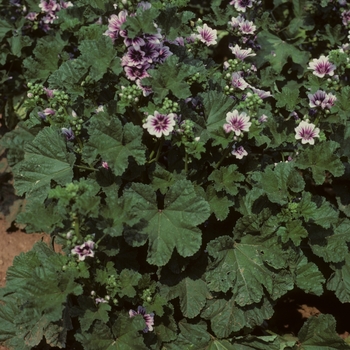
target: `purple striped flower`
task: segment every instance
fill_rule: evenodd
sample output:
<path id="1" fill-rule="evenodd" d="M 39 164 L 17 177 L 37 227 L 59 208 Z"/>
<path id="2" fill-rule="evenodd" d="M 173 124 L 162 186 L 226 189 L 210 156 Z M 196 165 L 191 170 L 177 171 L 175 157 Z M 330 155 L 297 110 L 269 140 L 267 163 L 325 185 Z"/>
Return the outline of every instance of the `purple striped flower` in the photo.
<path id="1" fill-rule="evenodd" d="M 256 55 L 252 50 L 251 48 L 245 49 L 240 48 L 237 44 L 233 47 L 231 46 L 229 47 L 232 52 L 236 57 L 236 58 L 241 60 L 243 61 L 246 57 L 250 56 L 254 56 Z"/>
<path id="2" fill-rule="evenodd" d="M 216 41 L 217 37 L 217 30 L 214 30 L 211 28 L 206 24 L 205 23 L 202 27 L 200 26 L 197 27 L 198 34 L 196 36 L 199 40 L 207 45 L 207 46 L 214 45 L 218 42 Z"/>
<path id="3" fill-rule="evenodd" d="M 309 105 L 311 108 L 320 107 L 323 109 L 328 108 L 330 109 L 334 104 L 336 100 L 336 96 L 330 93 L 328 94 L 321 90 L 318 90 L 316 93 L 312 94 L 308 94 L 309 101 Z"/>
<path id="4" fill-rule="evenodd" d="M 129 310 L 129 314 L 130 318 L 134 317 L 141 314 L 146 324 L 146 326 L 143 330 L 144 333 L 146 333 L 149 331 L 153 331 L 154 319 L 154 313 L 151 313 L 147 314 L 145 308 L 141 306 L 138 306 L 137 311 L 132 310 Z"/>
<path id="5" fill-rule="evenodd" d="M 143 128 L 147 129 L 148 131 L 151 135 L 155 135 L 156 137 L 160 137 L 163 135 L 168 136 L 170 132 L 172 132 L 176 123 L 175 120 L 177 117 L 177 115 L 173 113 L 168 114 L 162 114 L 155 110 L 154 115 L 152 115 L 148 116 L 145 123 L 143 124 Z"/>
<path id="6" fill-rule="evenodd" d="M 142 79 L 146 77 L 149 77 L 149 73 L 148 75 L 147 70 L 149 68 L 149 64 L 147 62 L 146 64 L 135 66 L 124 66 L 124 70 L 128 79 L 134 81 L 138 79 Z"/>
<path id="7" fill-rule="evenodd" d="M 231 84 L 232 86 L 241 90 L 244 90 L 249 86 L 247 82 L 243 79 L 242 74 L 242 72 L 234 72 L 232 75 L 231 80 Z"/>
<path id="8" fill-rule="evenodd" d="M 322 78 L 327 74 L 333 77 L 336 66 L 330 62 L 329 61 L 328 57 L 321 55 L 319 59 L 313 59 L 309 64 L 309 65 L 308 69 L 312 69 L 313 70 L 313 74 L 321 78 Z"/>
<path id="9" fill-rule="evenodd" d="M 234 132 L 236 136 L 240 135 L 242 131 L 249 131 L 249 129 L 252 123 L 248 121 L 251 119 L 249 118 L 251 117 L 247 116 L 245 112 L 240 113 L 239 115 L 238 110 L 234 110 L 233 112 L 228 112 L 226 115 L 226 121 L 228 122 L 223 125 L 224 131 L 229 134 L 232 130 Z"/>
<path id="10" fill-rule="evenodd" d="M 315 141 L 314 139 L 315 137 L 319 137 L 320 129 L 316 127 L 315 126 L 314 124 L 306 122 L 307 121 L 301 121 L 299 125 L 295 129 L 296 134 L 295 137 L 297 140 L 301 139 L 302 144 L 304 144 L 308 143 L 312 145 L 313 145 Z"/>
<path id="11" fill-rule="evenodd" d="M 93 241 L 89 240 L 90 241 L 85 242 L 81 245 L 79 247 L 79 245 L 74 248 L 71 250 L 71 254 L 73 255 L 77 254 L 80 261 L 84 261 L 87 256 L 92 257 L 94 257 L 94 251 L 93 251 L 95 243 Z"/>
<path id="12" fill-rule="evenodd" d="M 242 147 L 244 146 L 241 146 L 237 148 L 234 145 L 233 149 L 232 154 L 233 155 L 238 159 L 242 159 L 243 157 L 248 155 L 248 152 Z"/>
<path id="13" fill-rule="evenodd" d="M 253 0 L 232 0 L 230 3 L 230 5 L 234 5 L 235 9 L 238 11 L 242 12 L 246 12 L 247 7 L 251 8 L 253 4 Z"/>

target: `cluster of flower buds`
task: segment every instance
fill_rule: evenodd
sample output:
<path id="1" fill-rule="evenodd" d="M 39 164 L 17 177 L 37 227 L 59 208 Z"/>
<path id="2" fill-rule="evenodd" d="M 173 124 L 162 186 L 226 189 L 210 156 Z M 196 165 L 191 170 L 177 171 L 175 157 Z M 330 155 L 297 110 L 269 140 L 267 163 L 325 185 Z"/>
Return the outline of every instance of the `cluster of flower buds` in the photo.
<path id="1" fill-rule="evenodd" d="M 260 98 L 258 94 L 248 92 L 244 99 L 244 100 L 239 103 L 239 108 L 247 111 L 249 115 L 253 118 L 257 117 L 258 108 L 263 104 L 263 101 L 261 97 Z"/>
<path id="2" fill-rule="evenodd" d="M 198 72 L 196 73 L 192 76 L 187 79 L 187 83 L 190 85 L 191 85 L 199 81 L 200 75 L 200 73 Z"/>
<path id="3" fill-rule="evenodd" d="M 178 103 L 171 100 L 167 97 L 165 97 L 162 107 L 160 108 L 160 112 L 163 113 L 174 113 L 179 114 L 180 112 L 180 107 Z"/>
<path id="4" fill-rule="evenodd" d="M 144 289 L 141 297 L 144 301 L 149 303 L 150 302 L 152 301 L 152 294 L 153 294 L 151 289 L 149 288 L 145 289 Z"/>
<path id="5" fill-rule="evenodd" d="M 126 105 L 131 105 L 138 102 L 140 98 L 142 95 L 142 90 L 135 84 L 131 84 L 133 85 L 125 86 L 121 86 L 121 92 L 118 94 L 120 98 L 122 103 Z"/>

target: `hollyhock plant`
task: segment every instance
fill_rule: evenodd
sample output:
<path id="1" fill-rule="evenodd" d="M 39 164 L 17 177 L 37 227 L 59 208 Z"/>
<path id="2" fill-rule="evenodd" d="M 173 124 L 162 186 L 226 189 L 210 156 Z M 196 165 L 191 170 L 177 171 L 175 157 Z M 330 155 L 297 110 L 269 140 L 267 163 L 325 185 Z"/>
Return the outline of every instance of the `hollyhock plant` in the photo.
<path id="1" fill-rule="evenodd" d="M 199 40 L 207 45 L 207 46 L 214 45 L 217 43 L 217 30 L 215 29 L 210 28 L 207 24 L 202 25 L 204 26 L 197 26 L 197 30 L 199 34 L 195 36 L 199 39 Z"/>
<path id="2" fill-rule="evenodd" d="M 81 245 L 78 245 L 74 247 L 71 251 L 71 254 L 74 255 L 78 255 L 79 262 L 80 261 L 84 261 L 86 257 L 94 257 L 94 247 L 95 243 L 92 241 L 90 240 L 85 242 Z"/>
<path id="3" fill-rule="evenodd" d="M 301 121 L 299 125 L 295 128 L 295 139 L 299 140 L 301 139 L 302 144 L 310 143 L 309 144 L 313 146 L 315 142 L 314 138 L 319 137 L 320 129 L 318 128 L 313 124 L 306 121 Z"/>
<path id="4" fill-rule="evenodd" d="M 333 76 L 336 68 L 336 66 L 330 62 L 328 56 L 321 55 L 319 59 L 313 59 L 309 64 L 308 70 L 309 69 L 313 70 L 313 74 L 321 78 L 322 78 L 326 75 Z"/>
<path id="5" fill-rule="evenodd" d="M 163 135 L 168 136 L 174 129 L 176 122 L 175 120 L 177 116 L 173 113 L 167 114 L 162 114 L 155 110 L 154 115 L 149 115 L 146 120 L 142 127 L 148 130 L 149 134 L 154 135 L 159 138 Z"/>
<path id="6" fill-rule="evenodd" d="M 224 131 L 227 133 L 234 132 L 236 136 L 240 136 L 242 131 L 244 131 L 248 132 L 251 125 L 250 118 L 244 111 L 240 115 L 238 111 L 239 110 L 233 110 L 232 112 L 228 112 L 226 115 L 226 121 L 228 122 L 223 125 Z"/>
<path id="7" fill-rule="evenodd" d="M 348 349 L 349 338 L 339 337 L 336 312 L 309 318 L 287 330 L 277 321 L 279 308 L 292 297 L 336 298 L 342 305 L 342 315 L 350 305 L 350 235 L 349 143 L 350 73 L 349 1 L 341 0 L 240 0 L 218 1 L 165 0 L 141 1 L 74 1 L 74 7 L 61 0 L 9 0 L 1 11 L 1 125 L 0 146 L 10 166 L 2 167 L 2 178 L 19 198 L 1 202 L 0 207 L 9 206 L 1 215 L 6 228 L 16 224 L 28 233 L 43 232 L 50 236 L 13 260 L 0 294 L 0 348 L 27 350 L 46 347 L 61 349 L 244 349 L 319 349 L 331 344 L 335 350 Z"/>
<path id="8" fill-rule="evenodd" d="M 154 319 L 154 314 L 152 313 L 147 314 L 145 308 L 141 306 L 138 306 L 137 311 L 135 311 L 131 309 L 129 312 L 129 314 L 130 318 L 134 317 L 137 315 L 142 315 L 146 324 L 146 326 L 143 330 L 144 333 L 146 333 L 150 331 L 153 331 Z"/>

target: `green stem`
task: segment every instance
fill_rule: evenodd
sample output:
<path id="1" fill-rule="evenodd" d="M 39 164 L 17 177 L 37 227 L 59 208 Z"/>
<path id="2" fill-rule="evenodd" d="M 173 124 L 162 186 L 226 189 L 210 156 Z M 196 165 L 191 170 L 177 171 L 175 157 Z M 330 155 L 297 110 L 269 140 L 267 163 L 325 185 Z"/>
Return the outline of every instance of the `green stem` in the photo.
<path id="1" fill-rule="evenodd" d="M 95 172 L 99 170 L 96 169 L 91 167 L 79 165 L 74 165 L 74 167 L 81 169 L 93 171 L 95 171 Z"/>
<path id="2" fill-rule="evenodd" d="M 188 153 L 186 152 L 186 148 L 185 151 L 185 168 L 184 168 L 186 176 L 188 173 Z"/>
<path id="3" fill-rule="evenodd" d="M 106 233 L 94 244 L 98 245 L 107 235 Z"/>
<path id="4" fill-rule="evenodd" d="M 227 156 L 232 148 L 232 147 L 235 142 L 236 141 L 234 141 L 229 144 L 229 145 L 225 150 L 221 158 L 217 164 L 216 164 L 214 168 L 216 169 L 220 166 L 222 162 Z"/>
<path id="5" fill-rule="evenodd" d="M 75 234 L 78 239 L 78 241 L 82 241 L 83 239 L 82 235 L 80 233 L 80 224 L 79 219 L 76 215 L 74 218 L 73 225 Z"/>

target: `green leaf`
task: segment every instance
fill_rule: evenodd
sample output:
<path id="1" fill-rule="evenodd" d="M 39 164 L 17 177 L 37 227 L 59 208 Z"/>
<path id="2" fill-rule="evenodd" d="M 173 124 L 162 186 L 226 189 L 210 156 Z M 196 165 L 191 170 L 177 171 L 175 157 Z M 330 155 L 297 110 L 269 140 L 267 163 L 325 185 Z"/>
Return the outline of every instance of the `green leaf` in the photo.
<path id="1" fill-rule="evenodd" d="M 94 322 L 94 321 L 99 320 L 105 323 L 107 323 L 109 319 L 109 315 L 108 313 L 111 309 L 111 305 L 104 303 L 100 303 L 93 309 L 85 309 L 84 315 L 83 316 L 79 318 L 80 325 L 83 332 L 87 331 Z"/>
<path id="2" fill-rule="evenodd" d="M 146 86 L 151 86 L 154 93 L 153 98 L 156 103 L 160 104 L 170 92 L 176 97 L 180 99 L 185 99 L 191 96 L 189 85 L 186 81 L 187 78 L 192 76 L 200 69 L 195 66 L 192 66 L 179 62 L 179 57 L 172 55 L 166 59 L 166 61 L 156 69 L 150 69 L 148 72 L 150 77 L 142 79 L 142 84 Z"/>
<path id="3" fill-rule="evenodd" d="M 208 345 L 205 349 L 208 350 L 235 350 L 235 348 L 229 341 L 225 340 L 211 340 Z"/>
<path id="4" fill-rule="evenodd" d="M 340 24 L 336 24 L 333 28 L 328 22 L 325 26 L 325 29 L 326 33 L 320 33 L 320 39 L 326 40 L 333 46 L 340 42 L 345 36 L 345 35 L 342 31 L 342 27 Z"/>
<path id="5" fill-rule="evenodd" d="M 135 16 L 127 16 L 127 21 L 123 24 L 122 29 L 127 29 L 129 38 L 133 38 L 140 33 L 155 34 L 157 33 L 157 29 L 154 24 L 159 12 L 155 7 L 151 7 L 150 9 L 143 11 L 140 9 Z"/>
<path id="6" fill-rule="evenodd" d="M 199 95 L 203 98 L 203 103 L 205 112 L 205 116 L 207 120 L 207 128 L 209 132 L 213 132 L 218 129 L 223 129 L 223 125 L 225 124 L 226 120 L 226 113 L 232 110 L 236 102 L 231 98 L 227 96 L 220 92 L 213 90 L 209 91 Z"/>
<path id="7" fill-rule="evenodd" d="M 341 118 L 343 122 L 344 123 L 345 123 L 349 114 L 350 110 L 350 86 L 344 86 L 341 90 L 341 92 L 336 95 L 337 97 L 337 102 L 333 108 L 332 107 L 332 112 L 334 112 L 338 114 Z"/>
<path id="8" fill-rule="evenodd" d="M 60 55 L 63 49 L 67 42 L 62 39 L 59 35 L 53 36 L 45 36 L 39 39 L 36 44 L 35 48 L 32 55 L 24 60 L 23 63 L 26 70 L 25 74 L 28 79 L 36 81 L 45 81 L 50 74 L 58 69 L 58 63 L 60 59 Z"/>
<path id="9" fill-rule="evenodd" d="M 324 172 L 329 171 L 333 176 L 338 177 L 344 174 L 344 166 L 340 160 L 335 153 L 339 145 L 337 142 L 331 141 L 324 141 L 313 145 L 315 146 L 304 149 L 300 156 L 296 159 L 295 164 L 298 168 L 305 169 L 312 168 L 312 174 L 316 184 L 320 185 L 324 183 L 326 174 Z"/>
<path id="10" fill-rule="evenodd" d="M 348 248 L 345 242 L 349 242 L 350 240 L 348 233 L 350 228 L 350 221 L 347 219 L 342 221 L 337 225 L 332 228 L 327 229 L 323 229 L 316 226 L 312 225 L 308 228 L 309 234 L 309 243 L 314 254 L 323 258 L 327 262 L 340 262 L 344 260 L 348 252 Z"/>
<path id="11" fill-rule="evenodd" d="M 166 36 L 168 40 L 174 40 L 178 37 L 186 34 L 190 35 L 191 33 L 188 27 L 188 22 L 196 15 L 192 12 L 188 11 L 184 11 L 180 13 L 178 12 L 176 7 L 167 7 L 158 17 L 156 21 L 160 28 L 162 28 L 162 33 Z"/>
<path id="12" fill-rule="evenodd" d="M 138 283 L 142 276 L 139 273 L 129 269 L 123 269 L 119 275 L 118 292 L 119 297 L 127 296 L 131 298 L 136 296 L 136 290 L 134 287 L 138 285 Z"/>
<path id="13" fill-rule="evenodd" d="M 90 139 L 87 146 L 95 148 L 95 154 L 99 154 L 106 163 L 107 161 L 116 176 L 122 175 L 127 168 L 129 163 L 128 157 L 132 157 L 136 160 L 137 164 L 144 164 L 146 160 L 145 155 L 145 148 L 141 140 L 143 129 L 136 125 L 129 123 L 123 126 L 119 119 L 115 117 L 111 120 L 109 124 L 106 124 L 100 116 L 91 118 L 91 124 L 89 128 Z"/>
<path id="14" fill-rule="evenodd" d="M 190 256 L 197 252 L 201 243 L 201 232 L 196 226 L 205 221 L 210 216 L 210 208 L 208 203 L 201 197 L 197 196 L 193 186 L 190 181 L 180 180 L 173 185 L 165 195 L 164 204 L 159 207 L 154 190 L 148 185 L 133 183 L 130 189 L 124 191 L 124 197 L 128 206 L 128 210 L 130 214 L 134 215 L 134 221 L 129 222 L 139 222 L 141 218 L 147 225 L 142 229 L 143 233 L 148 235 L 149 244 L 147 261 L 152 264 L 159 266 L 165 265 L 169 260 L 175 247 L 179 254 L 184 257 Z"/>
<path id="15" fill-rule="evenodd" d="M 301 51 L 297 48 L 271 33 L 265 30 L 258 33 L 257 38 L 258 42 L 261 46 L 262 50 L 258 51 L 256 58 L 257 60 L 258 67 L 261 67 L 266 62 L 270 63 L 272 67 L 277 73 L 281 72 L 289 57 L 293 60 L 293 62 L 301 66 L 302 67 L 306 67 L 310 57 L 310 53 L 306 51 Z"/>
<path id="16" fill-rule="evenodd" d="M 277 269 L 282 267 L 285 263 L 284 258 L 281 254 L 280 249 L 271 241 L 265 241 L 260 237 L 247 235 L 242 238 L 240 243 L 234 242 L 233 239 L 227 236 L 222 236 L 210 242 L 207 247 L 208 254 L 214 258 L 213 262 L 209 267 L 208 271 L 205 276 L 209 289 L 216 292 L 226 292 L 231 289 L 234 301 L 240 306 L 248 305 L 259 302 L 263 297 L 266 289 L 271 295 L 276 294 L 285 293 L 291 286 L 286 287 L 284 291 L 278 291 L 274 285 L 276 277 L 269 265 Z M 274 295 L 275 298 L 281 295 Z"/>
<path id="17" fill-rule="evenodd" d="M 233 196 L 238 193 L 238 187 L 236 183 L 244 181 L 245 178 L 244 175 L 237 171 L 238 167 L 234 164 L 232 164 L 227 167 L 222 167 L 219 169 L 212 172 L 208 178 L 208 180 L 213 181 L 213 185 L 215 190 L 219 191 L 224 190 L 229 194 Z"/>
<path id="18" fill-rule="evenodd" d="M 277 232 L 277 234 L 282 237 L 281 238 L 283 243 L 287 243 L 289 239 L 292 241 L 295 246 L 299 246 L 301 242 L 302 239 L 307 237 L 309 235 L 308 234 L 307 230 L 303 227 L 302 222 L 301 220 L 294 220 L 286 223 L 285 227 L 280 227 Z"/>
<path id="19" fill-rule="evenodd" d="M 32 44 L 32 40 L 29 36 L 25 36 L 19 35 L 17 36 L 12 36 L 9 38 L 7 40 L 10 45 L 12 54 L 18 57 L 21 57 L 22 52 L 21 52 L 24 47 L 27 47 L 31 45 Z"/>
<path id="20" fill-rule="evenodd" d="M 211 211 L 215 214 L 216 218 L 221 221 L 225 219 L 228 215 L 229 213 L 229 209 L 234 203 L 225 195 L 216 191 L 213 186 L 212 187 L 211 185 L 207 187 L 206 194 L 206 201 L 209 203 Z"/>
<path id="21" fill-rule="evenodd" d="M 6 21 L 7 20 L 1 19 L 0 20 L 0 41 L 2 41 L 4 37 L 5 37 L 7 33 L 14 29 L 13 25 Z"/>
<path id="22" fill-rule="evenodd" d="M 345 260 L 331 267 L 334 271 L 327 283 L 327 289 L 335 292 L 336 296 L 342 303 L 346 303 L 350 302 L 350 255 L 349 253 L 345 256 Z"/>
<path id="23" fill-rule="evenodd" d="M 100 78 L 101 79 L 111 65 L 116 63 L 112 63 L 115 59 L 116 55 L 116 51 L 114 48 L 112 40 L 108 37 L 103 35 L 97 40 L 83 40 L 78 47 L 81 53 L 79 59 L 85 62 L 86 66 L 90 66 L 91 68 L 89 72 L 90 77 L 97 82 Z M 114 71 L 116 74 L 121 72 L 123 70 L 119 64 L 119 71 Z"/>
<path id="24" fill-rule="evenodd" d="M 321 272 L 319 270 L 316 264 L 309 262 L 304 255 L 300 255 L 297 261 L 295 268 L 295 280 L 297 287 L 303 290 L 307 293 L 311 293 L 319 296 L 323 294 L 323 286 L 325 279 Z"/>
<path id="25" fill-rule="evenodd" d="M 340 338 L 336 331 L 336 321 L 332 315 L 322 314 L 318 316 L 313 316 L 308 319 L 303 326 L 299 332 L 298 335 L 301 345 L 299 345 L 300 350 L 313 350 L 318 349 L 333 350 L 349 350 L 350 346 L 345 343 L 343 339 Z"/>
<path id="26" fill-rule="evenodd" d="M 85 91 L 83 86 L 81 84 L 84 78 L 88 72 L 88 68 L 83 61 L 77 59 L 73 59 L 65 62 L 60 65 L 59 69 L 52 73 L 48 80 L 50 88 L 62 90 L 64 88 L 69 94 L 74 101 L 78 96 L 84 96 Z"/>
<path id="27" fill-rule="evenodd" d="M 297 338 L 290 336 L 284 336 L 282 337 L 277 335 L 255 336 L 250 335 L 246 336 L 236 337 L 234 342 L 235 350 L 278 350 L 289 349 L 295 346 L 297 342 Z"/>
<path id="28" fill-rule="evenodd" d="M 299 173 L 294 167 L 293 161 L 286 163 L 279 163 L 275 166 L 268 166 L 264 172 L 256 172 L 252 174 L 252 179 L 257 182 L 257 186 L 261 187 L 265 192 L 270 201 L 282 205 L 286 204 L 290 201 L 291 192 L 300 192 L 304 189 L 305 183 L 302 177 Z"/>
<path id="29" fill-rule="evenodd" d="M 24 160 L 13 168 L 15 176 L 15 186 L 19 195 L 26 193 L 27 197 L 35 196 L 38 199 L 44 200 L 50 187 L 52 179 L 59 184 L 64 185 L 72 180 L 73 174 L 72 168 L 75 161 L 75 156 L 67 152 L 64 138 L 60 135 L 58 131 L 52 128 L 45 128 L 37 134 L 34 140 L 25 147 L 25 153 Z"/>
<path id="30" fill-rule="evenodd" d="M 177 345 L 176 349 L 182 350 L 185 349 L 190 349 L 194 347 L 198 349 L 205 348 L 210 340 L 210 335 L 207 331 L 207 326 L 205 322 L 201 321 L 195 324 L 189 323 L 185 319 L 180 321 L 178 325 L 179 325 L 180 333 L 177 339 L 174 343 Z M 175 349 L 174 347 L 170 347 L 170 350 Z"/>
<path id="31" fill-rule="evenodd" d="M 284 107 L 290 112 L 294 110 L 296 106 L 299 101 L 299 91 L 300 85 L 292 81 L 292 82 L 296 84 L 288 84 L 282 88 L 282 92 L 280 93 L 276 93 L 274 96 L 277 101 L 276 106 L 277 107 Z"/>
<path id="32" fill-rule="evenodd" d="M 210 298 L 210 294 L 208 288 L 206 284 L 203 280 L 199 279 L 194 280 L 186 276 L 181 282 L 174 287 L 172 287 L 168 297 L 169 300 L 179 297 L 180 299 L 180 308 L 183 315 L 188 318 L 193 318 L 197 316 L 200 312 L 204 306 L 207 298 Z"/>
<path id="33" fill-rule="evenodd" d="M 232 332 L 236 332 L 245 327 L 253 328 L 272 316 L 273 310 L 271 303 L 265 298 L 259 303 L 243 307 L 239 306 L 233 297 L 231 300 L 217 299 L 209 300 L 201 315 L 205 319 L 210 319 L 211 327 L 217 336 L 223 338 L 229 337 Z"/>

